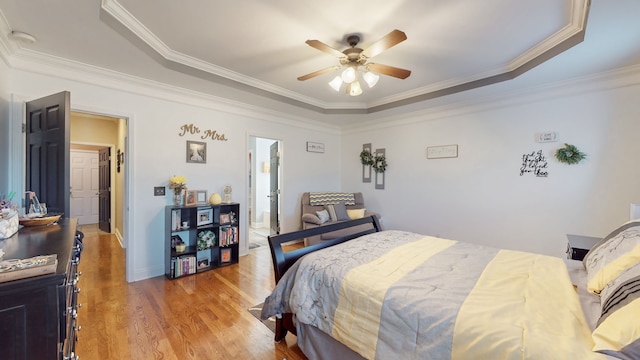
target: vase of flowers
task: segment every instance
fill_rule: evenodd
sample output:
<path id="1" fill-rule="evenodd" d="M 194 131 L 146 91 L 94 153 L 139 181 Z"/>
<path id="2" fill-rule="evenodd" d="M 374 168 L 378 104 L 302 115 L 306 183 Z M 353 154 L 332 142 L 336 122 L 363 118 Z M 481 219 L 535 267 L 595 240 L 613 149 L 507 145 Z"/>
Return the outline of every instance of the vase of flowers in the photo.
<path id="1" fill-rule="evenodd" d="M 187 183 L 187 179 L 183 176 L 172 176 L 169 181 L 169 188 L 173 189 L 174 193 L 174 197 L 173 201 L 175 206 L 181 206 L 183 198 L 183 193 L 186 188 Z"/>

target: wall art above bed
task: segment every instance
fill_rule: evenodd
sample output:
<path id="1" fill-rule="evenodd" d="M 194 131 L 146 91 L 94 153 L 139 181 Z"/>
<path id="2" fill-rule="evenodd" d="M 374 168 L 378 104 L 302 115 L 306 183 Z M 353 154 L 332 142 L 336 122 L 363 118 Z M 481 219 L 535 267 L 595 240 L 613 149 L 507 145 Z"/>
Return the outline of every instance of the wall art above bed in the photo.
<path id="1" fill-rule="evenodd" d="M 520 176 L 527 174 L 531 174 L 537 177 L 548 177 L 548 164 L 547 160 L 541 149 L 537 151 L 533 151 L 522 155 L 522 163 L 520 169 Z"/>

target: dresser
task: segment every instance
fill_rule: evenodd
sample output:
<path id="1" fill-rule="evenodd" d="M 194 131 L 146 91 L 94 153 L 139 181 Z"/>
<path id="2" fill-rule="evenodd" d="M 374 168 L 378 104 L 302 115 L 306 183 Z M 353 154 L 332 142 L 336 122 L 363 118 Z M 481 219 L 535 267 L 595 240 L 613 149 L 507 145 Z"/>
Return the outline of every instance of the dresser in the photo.
<path id="1" fill-rule="evenodd" d="M 82 234 L 76 231 L 78 219 L 62 219 L 55 225 L 22 228 L 12 237 L 0 241 L 0 247 L 5 253 L 3 260 L 12 259 L 23 259 L 41 255 L 57 254 L 58 263 L 55 273 L 0 283 L 0 357 L 7 360 L 38 359 L 76 359 L 75 351 L 76 333 L 79 328 L 77 324 L 77 299 L 79 274 L 77 270 L 82 249 Z"/>

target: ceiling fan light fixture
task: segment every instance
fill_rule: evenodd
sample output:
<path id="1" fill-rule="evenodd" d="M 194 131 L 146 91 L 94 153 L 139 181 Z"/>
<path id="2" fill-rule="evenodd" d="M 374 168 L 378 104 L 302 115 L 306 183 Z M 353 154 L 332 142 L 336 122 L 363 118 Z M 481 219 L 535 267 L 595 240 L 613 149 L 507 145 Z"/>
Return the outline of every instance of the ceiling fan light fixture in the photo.
<path id="1" fill-rule="evenodd" d="M 365 71 L 367 72 L 364 72 L 363 77 L 369 88 L 373 88 L 377 83 L 379 79 L 379 75 L 369 71 Z"/>
<path id="2" fill-rule="evenodd" d="M 363 92 L 361 87 L 359 81 L 355 81 L 349 84 L 348 85 L 347 90 L 350 96 L 358 96 L 362 94 L 362 92 Z"/>
<path id="3" fill-rule="evenodd" d="M 341 75 L 342 81 L 348 84 L 352 83 L 356 78 L 356 71 L 354 67 L 353 66 L 349 66 L 343 71 Z"/>
<path id="4" fill-rule="evenodd" d="M 341 86 L 343 82 L 341 76 L 336 76 L 335 78 L 328 83 L 336 92 L 339 92 Z"/>
<path id="5" fill-rule="evenodd" d="M 379 80 L 380 75 L 384 75 L 394 77 L 400 79 L 406 79 L 412 71 L 383 64 L 370 63 L 369 59 L 406 40 L 407 37 L 405 33 L 397 29 L 390 32 L 364 49 L 356 47 L 360 41 L 360 36 L 356 34 L 348 36 L 346 40 L 350 47 L 342 52 L 318 40 L 309 40 L 305 41 L 306 44 L 318 50 L 332 55 L 336 57 L 340 65 L 333 66 L 326 68 L 298 77 L 297 79 L 302 81 L 317 77 L 336 70 L 341 72 L 328 83 L 335 91 L 339 92 L 343 83 L 346 84 L 346 93 L 352 96 L 358 96 L 362 94 L 363 90 L 360 80 L 366 81 L 368 88 L 373 88 Z"/>

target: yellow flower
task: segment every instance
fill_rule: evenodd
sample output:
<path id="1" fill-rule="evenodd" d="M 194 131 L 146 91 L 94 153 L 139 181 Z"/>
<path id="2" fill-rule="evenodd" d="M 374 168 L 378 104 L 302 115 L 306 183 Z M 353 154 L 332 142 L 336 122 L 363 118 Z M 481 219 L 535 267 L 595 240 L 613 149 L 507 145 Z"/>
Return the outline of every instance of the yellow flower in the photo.
<path id="1" fill-rule="evenodd" d="M 183 176 L 174 176 L 170 178 L 169 183 L 169 187 L 180 191 L 184 189 L 185 188 L 187 183 L 187 179 Z"/>

